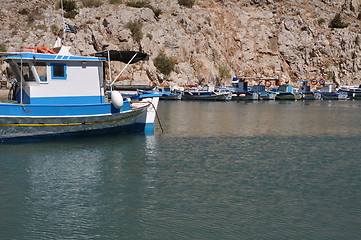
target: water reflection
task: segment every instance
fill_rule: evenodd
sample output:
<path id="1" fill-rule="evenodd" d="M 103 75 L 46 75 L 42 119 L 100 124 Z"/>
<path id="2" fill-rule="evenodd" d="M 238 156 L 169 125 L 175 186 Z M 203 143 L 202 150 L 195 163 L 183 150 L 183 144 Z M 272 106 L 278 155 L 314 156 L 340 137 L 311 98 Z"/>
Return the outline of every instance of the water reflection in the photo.
<path id="1" fill-rule="evenodd" d="M 73 140 L 22 144 L 9 144 L 2 147 L 2 156 L 11 155 L 15 166 L 10 161 L 8 167 L 14 172 L 23 171 L 24 179 L 15 179 L 24 196 L 8 196 L 19 200 L 16 204 L 9 202 L 9 206 L 17 217 L 12 224 L 24 233 L 20 236 L 51 239 L 71 238 L 76 235 L 80 238 L 87 238 L 91 236 L 96 236 L 97 232 L 109 237 L 113 235 L 119 236 L 144 235 L 139 231 L 141 223 L 140 219 L 144 211 L 144 188 L 151 189 L 154 181 L 152 169 L 145 169 L 145 160 L 154 161 L 156 142 L 154 137 L 140 134 L 136 135 L 98 138 L 77 139 Z M 3 222 L 2 229 L 9 229 L 7 216 Z M 23 164 L 22 169 L 14 169 L 19 161 Z M 8 189 L 12 183 L 3 184 L 4 189 Z M 4 211 L 5 206 L 1 205 L 0 213 Z M 19 155 L 13 154 L 19 151 Z"/>
<path id="2" fill-rule="evenodd" d="M 360 153 L 357 144 L 360 140 L 360 105 L 356 102 L 286 102 L 160 102 L 159 114 L 166 133 L 156 129 L 156 136 L 145 136 L 141 134 L 89 138 L 33 143 L 0 145 L 1 158 L 0 165 L 0 190 L 0 239 L 185 239 L 263 239 L 267 238 L 296 239 L 313 239 L 326 235 L 328 239 L 353 238 L 359 235 L 358 220 L 360 215 L 359 166 L 358 160 Z"/>
<path id="3" fill-rule="evenodd" d="M 159 112 L 164 123 L 165 135 L 178 136 L 254 136 L 271 135 L 278 136 L 327 134 L 328 135 L 355 135 L 361 133 L 357 119 L 361 117 L 360 105 L 358 102 L 338 101 L 270 101 L 248 102 L 187 102 L 183 101 L 175 102 L 169 102 L 161 101 Z"/>

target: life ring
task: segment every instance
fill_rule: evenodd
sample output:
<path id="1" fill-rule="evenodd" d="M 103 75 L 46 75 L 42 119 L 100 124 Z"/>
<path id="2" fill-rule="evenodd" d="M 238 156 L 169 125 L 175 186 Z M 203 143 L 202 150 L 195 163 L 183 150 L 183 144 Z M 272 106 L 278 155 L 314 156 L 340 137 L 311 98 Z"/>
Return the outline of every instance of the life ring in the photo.
<path id="1" fill-rule="evenodd" d="M 271 85 L 271 81 L 267 80 L 266 82 L 265 80 L 265 85 L 266 87 L 270 87 Z"/>
<path id="2" fill-rule="evenodd" d="M 325 84 L 325 80 L 322 78 L 318 80 L 318 84 L 320 85 L 324 85 Z"/>
<path id="3" fill-rule="evenodd" d="M 311 82 L 312 85 L 317 85 L 318 81 L 316 79 L 312 79 Z"/>
<path id="4" fill-rule="evenodd" d="M 57 53 L 52 50 L 43 46 L 40 46 L 36 48 L 38 53 L 52 54 L 56 54 Z"/>

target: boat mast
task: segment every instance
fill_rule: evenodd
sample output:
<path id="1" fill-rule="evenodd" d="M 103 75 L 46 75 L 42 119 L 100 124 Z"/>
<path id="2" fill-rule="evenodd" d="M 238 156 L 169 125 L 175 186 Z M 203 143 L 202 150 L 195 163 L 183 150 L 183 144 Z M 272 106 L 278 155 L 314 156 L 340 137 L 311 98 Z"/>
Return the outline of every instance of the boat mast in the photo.
<path id="1" fill-rule="evenodd" d="M 23 104 L 22 99 L 23 101 L 23 83 L 24 79 L 23 74 L 23 57 L 21 52 L 20 57 L 21 57 L 20 62 L 21 64 L 20 69 L 21 67 L 20 72 L 20 82 L 21 80 L 20 85 L 20 104 Z"/>
<path id="2" fill-rule="evenodd" d="M 108 61 L 109 75 L 109 81 L 111 84 L 112 80 L 111 67 L 110 55 L 110 52 L 108 49 L 107 53 L 108 57 Z M 110 90 L 112 91 L 112 86 L 110 86 L 111 88 Z"/>
<path id="3" fill-rule="evenodd" d="M 63 31 L 63 37 L 65 43 L 65 26 L 64 13 L 63 4 L 63 0 L 61 0 L 61 4 L 62 14 L 62 19 L 63 25 L 62 23 Z"/>

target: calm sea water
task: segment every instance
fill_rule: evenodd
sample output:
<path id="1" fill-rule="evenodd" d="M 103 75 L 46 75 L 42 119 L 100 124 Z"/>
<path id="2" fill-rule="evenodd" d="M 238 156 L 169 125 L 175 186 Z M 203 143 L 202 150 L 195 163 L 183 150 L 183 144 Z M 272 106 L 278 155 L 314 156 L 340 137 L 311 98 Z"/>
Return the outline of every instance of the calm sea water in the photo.
<path id="1" fill-rule="evenodd" d="M 163 102 L 159 104 L 159 114 L 164 131 L 157 125 L 154 137 L 141 134 L 15 144 L 0 144 L 0 239 L 338 239 L 359 239 L 361 235 L 361 164 L 361 101 L 261 102 Z"/>

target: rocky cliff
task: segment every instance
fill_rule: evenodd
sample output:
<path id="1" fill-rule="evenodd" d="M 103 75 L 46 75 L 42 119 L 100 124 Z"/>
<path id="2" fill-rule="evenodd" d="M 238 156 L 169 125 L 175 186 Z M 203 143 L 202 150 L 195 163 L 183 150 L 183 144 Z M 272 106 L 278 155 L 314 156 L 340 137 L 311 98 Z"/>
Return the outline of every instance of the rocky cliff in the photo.
<path id="1" fill-rule="evenodd" d="M 322 78 L 340 85 L 359 85 L 361 81 L 361 0 L 197 0 L 192 7 L 180 6 L 176 0 L 149 0 L 150 7 L 139 8 L 128 6 L 126 1 L 121 2 L 104 0 L 100 6 L 86 7 L 83 1 L 77 1 L 79 7 L 77 16 L 64 20 L 78 28 L 78 34 L 66 33 L 65 44 L 71 46 L 73 54 L 81 54 L 86 55 L 106 48 L 124 50 L 141 50 L 151 55 L 149 61 L 134 66 L 119 79 L 124 84 L 153 84 L 166 83 L 177 85 L 220 81 L 224 83 L 229 82 L 232 76 L 251 76 L 279 77 L 284 82 L 306 79 Z M 40 46 L 52 47 L 62 25 L 62 11 L 57 7 L 59 0 L 32 0 L 28 2 L 8 0 L 2 0 L 0 12 L 0 44 L 8 50 L 13 51 L 25 46 L 31 47 Z M 170 74 L 164 75 L 154 66 L 154 59 L 161 53 L 174 60 L 175 66 Z M 129 29 L 129 22 L 139 22 L 142 30 L 137 40 Z M 329 27 L 338 12 L 345 26 L 340 28 Z M 114 67 L 114 76 L 124 66 L 120 64 Z"/>

